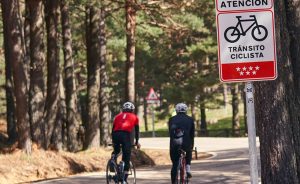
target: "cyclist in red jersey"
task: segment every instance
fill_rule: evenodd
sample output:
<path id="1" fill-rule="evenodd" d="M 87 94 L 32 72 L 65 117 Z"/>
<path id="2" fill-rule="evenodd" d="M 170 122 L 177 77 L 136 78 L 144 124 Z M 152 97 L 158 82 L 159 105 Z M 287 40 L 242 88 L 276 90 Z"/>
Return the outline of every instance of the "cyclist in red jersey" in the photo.
<path id="1" fill-rule="evenodd" d="M 120 146 L 122 149 L 122 160 L 123 160 L 125 164 L 124 168 L 125 176 L 125 181 L 126 181 L 130 164 L 131 149 L 132 145 L 130 136 L 133 129 L 134 127 L 135 129 L 135 145 L 140 149 L 140 145 L 138 141 L 139 139 L 139 121 L 138 117 L 134 114 L 134 110 L 135 108 L 134 104 L 130 102 L 125 102 L 127 103 L 124 103 L 122 108 L 122 112 L 118 114 L 115 118 L 113 123 L 112 136 L 113 145 L 114 149 L 113 154 L 117 155 L 118 154 L 120 153 Z"/>

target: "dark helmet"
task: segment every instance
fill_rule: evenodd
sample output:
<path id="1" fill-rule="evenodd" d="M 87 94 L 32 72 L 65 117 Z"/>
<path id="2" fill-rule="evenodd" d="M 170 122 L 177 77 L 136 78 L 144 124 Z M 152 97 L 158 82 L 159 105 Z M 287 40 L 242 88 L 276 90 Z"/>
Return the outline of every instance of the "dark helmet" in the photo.
<path id="1" fill-rule="evenodd" d="M 122 107 L 122 110 L 126 112 L 133 112 L 135 108 L 134 104 L 131 102 L 125 102 Z"/>
<path id="2" fill-rule="evenodd" d="M 182 103 L 178 103 L 175 108 L 176 112 L 177 113 L 181 112 L 186 113 L 187 112 L 187 108 L 188 108 L 186 104 Z"/>

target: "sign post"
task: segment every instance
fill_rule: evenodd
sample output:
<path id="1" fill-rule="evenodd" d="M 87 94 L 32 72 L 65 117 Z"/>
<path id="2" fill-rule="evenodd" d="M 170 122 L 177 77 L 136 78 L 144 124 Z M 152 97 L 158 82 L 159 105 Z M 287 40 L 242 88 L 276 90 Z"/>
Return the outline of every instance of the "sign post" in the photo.
<path id="1" fill-rule="evenodd" d="M 253 1 L 249 0 L 216 0 L 216 16 L 218 39 L 218 59 L 220 80 L 223 82 L 247 82 L 245 88 L 247 107 L 247 115 L 249 150 L 250 170 L 251 184 L 258 184 L 258 173 L 256 139 L 255 116 L 253 86 L 253 81 L 258 81 L 275 80 L 277 77 L 276 51 L 274 11 L 273 0 L 257 0 Z"/>
<path id="2" fill-rule="evenodd" d="M 258 184 L 258 167 L 257 162 L 258 156 L 257 158 L 256 138 L 255 118 L 254 99 L 253 90 L 254 92 L 253 84 L 252 82 L 247 82 L 245 86 L 246 99 L 247 119 L 248 134 L 249 150 L 250 170 L 251 184 Z"/>
<path id="3" fill-rule="evenodd" d="M 154 107 L 150 108 L 152 109 L 152 137 L 156 137 L 155 134 L 155 116 Z"/>
<path id="4" fill-rule="evenodd" d="M 150 88 L 150 90 L 147 97 L 146 98 L 148 104 L 157 104 L 160 102 L 158 97 L 153 88 Z M 155 137 L 155 115 L 154 106 L 152 105 L 151 107 L 152 123 L 152 137 Z"/>

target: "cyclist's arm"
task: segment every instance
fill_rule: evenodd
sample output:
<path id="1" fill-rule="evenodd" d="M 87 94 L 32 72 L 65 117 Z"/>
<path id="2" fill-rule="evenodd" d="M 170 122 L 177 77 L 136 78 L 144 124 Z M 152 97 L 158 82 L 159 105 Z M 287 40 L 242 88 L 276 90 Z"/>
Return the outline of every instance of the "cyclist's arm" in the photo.
<path id="1" fill-rule="evenodd" d="M 136 140 L 135 144 L 137 145 L 139 140 L 139 125 L 135 125 L 135 140 Z"/>

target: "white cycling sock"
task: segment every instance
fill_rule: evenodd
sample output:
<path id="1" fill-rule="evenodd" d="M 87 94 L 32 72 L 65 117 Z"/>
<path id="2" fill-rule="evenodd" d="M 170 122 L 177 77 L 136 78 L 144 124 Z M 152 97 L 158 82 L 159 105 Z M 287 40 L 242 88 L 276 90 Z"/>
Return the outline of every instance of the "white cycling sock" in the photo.
<path id="1" fill-rule="evenodd" d="M 188 163 L 186 166 L 186 172 L 191 172 L 191 167 Z"/>

